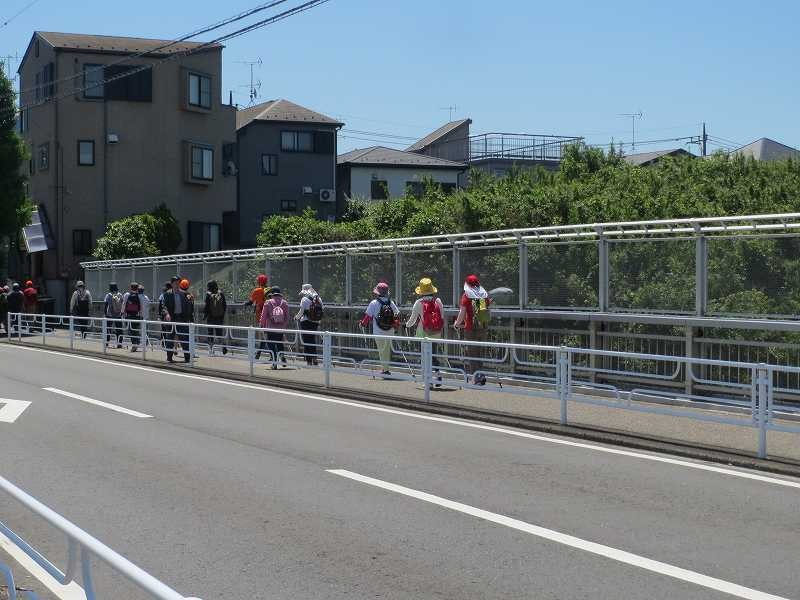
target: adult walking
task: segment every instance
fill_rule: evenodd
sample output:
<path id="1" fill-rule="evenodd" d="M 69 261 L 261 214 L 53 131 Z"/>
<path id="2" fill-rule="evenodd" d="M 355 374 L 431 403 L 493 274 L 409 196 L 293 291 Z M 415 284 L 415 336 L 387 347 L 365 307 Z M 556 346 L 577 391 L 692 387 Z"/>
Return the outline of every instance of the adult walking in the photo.
<path id="1" fill-rule="evenodd" d="M 372 334 L 379 337 L 374 338 L 382 370 L 381 376 L 391 376 L 390 370 L 392 343 L 391 337 L 399 326 L 400 311 L 395 303 L 391 298 L 389 284 L 384 281 L 380 281 L 373 290 L 374 299 L 370 302 L 360 323 L 363 330 L 372 324 Z"/>
<path id="2" fill-rule="evenodd" d="M 38 293 L 34 285 L 32 280 L 26 280 L 23 292 L 24 299 L 23 310 L 25 313 L 32 314 L 36 314 L 38 306 Z"/>
<path id="3" fill-rule="evenodd" d="M 269 299 L 264 305 L 259 323 L 261 328 L 267 329 L 267 344 L 268 348 L 272 354 L 272 369 L 277 371 L 277 365 L 279 356 L 283 350 L 284 340 L 284 332 L 274 330 L 281 330 L 286 328 L 289 320 L 289 307 L 283 296 L 280 287 L 273 287 L 270 291 Z M 286 364 L 286 356 L 280 356 L 281 363 Z"/>
<path id="4" fill-rule="evenodd" d="M 219 288 L 218 283 L 214 280 L 210 280 L 207 285 L 207 291 L 205 296 L 204 311 L 204 319 L 207 325 L 207 340 L 210 355 L 214 356 L 214 346 L 218 338 L 222 344 L 222 354 L 225 355 L 229 352 L 226 344 L 227 338 L 224 327 L 223 327 L 227 310 L 227 302 L 224 294 Z"/>
<path id="5" fill-rule="evenodd" d="M 419 338 L 441 339 L 444 328 L 444 309 L 442 301 L 437 297 L 438 291 L 430 278 L 422 278 L 414 291 L 418 297 L 413 305 L 411 314 L 405 325 L 408 330 L 415 329 L 415 336 Z M 432 353 L 432 362 L 434 370 L 435 387 L 439 387 L 441 383 L 441 375 L 438 367 L 442 365 L 437 355 L 439 350 L 436 344 L 433 344 Z"/>
<path id="6" fill-rule="evenodd" d="M 82 338 L 85 338 L 91 326 L 91 322 L 89 319 L 92 297 L 90 292 L 85 286 L 84 282 L 79 280 L 76 284 L 76 289 L 71 296 L 70 305 L 70 315 L 77 317 L 76 328 Z"/>
<path id="7" fill-rule="evenodd" d="M 308 366 L 318 365 L 318 348 L 320 344 L 320 337 L 311 332 L 318 332 L 323 315 L 324 307 L 320 296 L 309 283 L 304 283 L 299 294 L 301 298 L 299 310 L 294 319 L 298 321 L 300 330 L 304 357 Z"/>
<path id="8" fill-rule="evenodd" d="M 190 322 L 191 318 L 190 310 L 193 310 L 193 305 L 189 296 L 186 291 L 189 287 L 189 282 L 176 276 L 172 278 L 170 289 L 164 293 L 163 306 L 163 320 L 172 324 L 172 328 L 167 343 L 167 362 L 173 363 L 173 357 L 176 352 L 176 347 L 179 343 L 182 349 L 184 362 L 187 363 L 191 361 L 188 342 L 188 327 L 181 324 Z"/>
<path id="9" fill-rule="evenodd" d="M 8 298 L 9 290 L 8 286 L 0 287 L 0 326 L 4 329 L 7 336 L 9 335 L 10 328 L 8 326 L 8 316 L 9 312 L 8 305 Z"/>
<path id="10" fill-rule="evenodd" d="M 16 314 L 16 316 L 12 318 L 12 325 L 15 321 L 18 330 L 21 326 L 21 318 L 18 314 L 23 312 L 24 308 L 24 295 L 20 288 L 19 283 L 12 283 L 12 290 L 7 296 L 8 312 L 12 314 Z M 11 333 L 9 330 L 9 337 Z"/>
<path id="11" fill-rule="evenodd" d="M 104 298 L 104 315 L 107 320 L 106 331 L 106 344 L 110 343 L 113 338 L 116 348 L 122 348 L 122 338 L 124 334 L 122 318 L 123 318 L 123 295 L 120 291 L 116 282 L 110 282 L 108 291 Z"/>
<path id="12" fill-rule="evenodd" d="M 486 342 L 488 338 L 488 332 L 490 321 L 490 306 L 492 301 L 476 275 L 469 275 L 465 281 L 458 316 L 454 324 L 455 328 L 463 332 L 463 340 L 473 342 Z M 466 359 L 465 366 L 466 373 L 473 376 L 473 384 L 478 385 L 486 385 L 486 376 L 478 372 L 482 366 L 483 347 L 468 345 L 465 348 Z"/>
<path id="13" fill-rule="evenodd" d="M 141 333 L 142 307 L 141 299 L 138 293 L 138 283 L 132 282 L 128 291 L 123 296 L 123 316 L 126 321 L 128 326 L 131 345 L 130 352 L 136 353 L 139 345 Z"/>

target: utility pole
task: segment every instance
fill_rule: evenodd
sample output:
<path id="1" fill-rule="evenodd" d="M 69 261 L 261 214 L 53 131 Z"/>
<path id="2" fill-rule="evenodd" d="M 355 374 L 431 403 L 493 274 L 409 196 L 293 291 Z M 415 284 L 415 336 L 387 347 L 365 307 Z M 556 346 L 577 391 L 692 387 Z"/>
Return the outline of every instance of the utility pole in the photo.
<path id="1" fill-rule="evenodd" d="M 641 110 L 637 113 L 623 113 L 619 115 L 621 117 L 630 118 L 632 126 L 632 134 L 631 153 L 635 152 L 635 123 L 637 118 L 642 120 L 643 114 Z"/>
<path id="2" fill-rule="evenodd" d="M 704 158 L 707 154 L 707 146 L 708 136 L 706 130 L 706 124 L 704 121 L 702 125 L 701 153 Z"/>
<path id="3" fill-rule="evenodd" d="M 254 69 L 256 66 L 261 67 L 263 63 L 260 57 L 254 61 L 235 61 L 239 64 L 244 64 L 249 66 L 250 70 L 250 82 L 249 86 L 245 85 L 238 86 L 240 87 L 249 87 L 250 105 L 254 104 L 255 100 L 258 96 L 258 90 L 260 90 L 262 84 L 261 80 L 256 80 L 254 76 Z"/>

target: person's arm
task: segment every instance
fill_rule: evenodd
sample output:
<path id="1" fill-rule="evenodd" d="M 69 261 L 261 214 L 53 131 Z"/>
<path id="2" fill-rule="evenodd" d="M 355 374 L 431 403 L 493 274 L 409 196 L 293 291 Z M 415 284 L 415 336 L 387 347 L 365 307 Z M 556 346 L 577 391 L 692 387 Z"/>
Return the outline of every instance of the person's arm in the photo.
<path id="1" fill-rule="evenodd" d="M 204 302 L 203 308 L 202 319 L 207 321 L 208 320 L 209 312 L 209 303 L 211 296 L 210 292 L 206 292 Z"/>
<path id="2" fill-rule="evenodd" d="M 375 314 L 375 308 L 377 305 L 377 301 L 373 300 L 367 307 L 363 316 L 359 323 L 362 328 L 367 328 L 374 318 Z"/>
<path id="3" fill-rule="evenodd" d="M 221 299 L 222 299 L 223 313 L 224 315 L 227 311 L 227 301 L 225 296 L 224 293 L 220 292 Z"/>
<path id="4" fill-rule="evenodd" d="M 259 326 L 266 329 L 268 320 L 268 315 L 267 311 L 268 303 L 265 303 L 262 307 L 260 316 L 259 317 Z"/>
<path id="5" fill-rule="evenodd" d="M 416 300 L 412 308 L 411 314 L 406 322 L 405 326 L 409 329 L 415 326 L 421 317 L 421 300 Z"/>
<path id="6" fill-rule="evenodd" d="M 467 310 L 463 298 L 460 304 L 460 308 L 459 313 L 453 326 L 457 329 L 464 328 L 465 326 L 467 314 Z"/>
<path id="7" fill-rule="evenodd" d="M 77 303 L 77 291 L 74 291 L 71 297 L 69 309 L 70 310 L 70 314 L 73 314 Z"/>
<path id="8" fill-rule="evenodd" d="M 110 312 L 110 305 L 112 298 L 111 299 L 111 294 L 109 291 L 104 298 L 104 316 L 108 316 Z"/>

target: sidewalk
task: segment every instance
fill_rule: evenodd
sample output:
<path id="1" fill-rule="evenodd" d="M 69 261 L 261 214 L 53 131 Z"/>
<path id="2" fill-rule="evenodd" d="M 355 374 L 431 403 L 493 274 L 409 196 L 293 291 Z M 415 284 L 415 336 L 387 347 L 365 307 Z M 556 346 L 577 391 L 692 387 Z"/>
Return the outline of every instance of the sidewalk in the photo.
<path id="1" fill-rule="evenodd" d="M 702 448 L 754 456 L 757 448 L 758 429 L 703 421 L 671 415 L 662 415 L 568 401 L 568 421 L 571 426 L 585 427 L 606 432 L 631 435 L 656 441 L 682 444 Z M 560 405 L 558 400 L 536 395 L 519 395 L 510 392 L 536 393 L 529 388 L 524 389 L 506 385 L 503 392 L 495 390 L 491 385 L 480 390 L 451 387 L 431 392 L 431 403 L 441 406 L 454 407 L 555 423 L 559 423 Z M 340 392 L 351 392 L 355 399 L 362 399 L 372 394 L 395 399 L 424 402 L 424 390 L 420 382 L 376 379 L 353 373 L 350 366 L 331 373 L 331 386 Z M 317 388 L 320 393 L 324 391 L 324 372 L 317 368 L 299 368 L 300 362 L 290 362 L 290 366 L 274 371 L 267 362 L 254 365 L 254 376 L 259 382 Z M 238 361 L 233 354 L 211 357 L 201 352 L 192 371 L 249 378 L 250 368 L 245 355 Z M 800 434 L 768 431 L 768 452 L 770 457 L 800 466 Z M 726 411 L 724 407 L 693 408 L 681 405 L 680 409 L 698 415 L 722 415 L 748 425 L 751 421 L 749 414 Z M 59 330 L 47 337 L 45 348 L 69 349 L 68 332 Z M 73 347 L 77 351 L 101 354 L 100 342 L 76 340 Z M 106 356 L 143 361 L 143 352 L 132 353 L 127 349 L 109 349 Z M 164 351 L 148 351 L 145 364 L 167 365 Z M 42 336 L 22 337 L 23 345 L 42 346 Z M 666 407 L 637 400 L 636 405 L 653 408 Z M 406 368 L 405 373 L 395 372 L 398 377 L 410 377 Z M 178 368 L 185 368 L 182 362 L 175 361 Z"/>

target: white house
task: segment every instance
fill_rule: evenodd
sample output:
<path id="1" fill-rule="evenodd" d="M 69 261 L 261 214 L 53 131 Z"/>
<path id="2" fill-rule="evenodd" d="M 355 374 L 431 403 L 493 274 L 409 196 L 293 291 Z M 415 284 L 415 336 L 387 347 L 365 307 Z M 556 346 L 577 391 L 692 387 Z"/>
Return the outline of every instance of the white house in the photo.
<path id="1" fill-rule="evenodd" d="M 409 188 L 412 193 L 421 194 L 424 187 L 424 181 L 429 178 L 440 184 L 446 193 L 458 187 L 459 177 L 467 168 L 467 164 L 379 146 L 365 149 L 359 149 L 337 156 L 337 186 L 339 196 L 345 199 L 358 198 L 369 200 L 380 200 L 404 195 Z"/>

